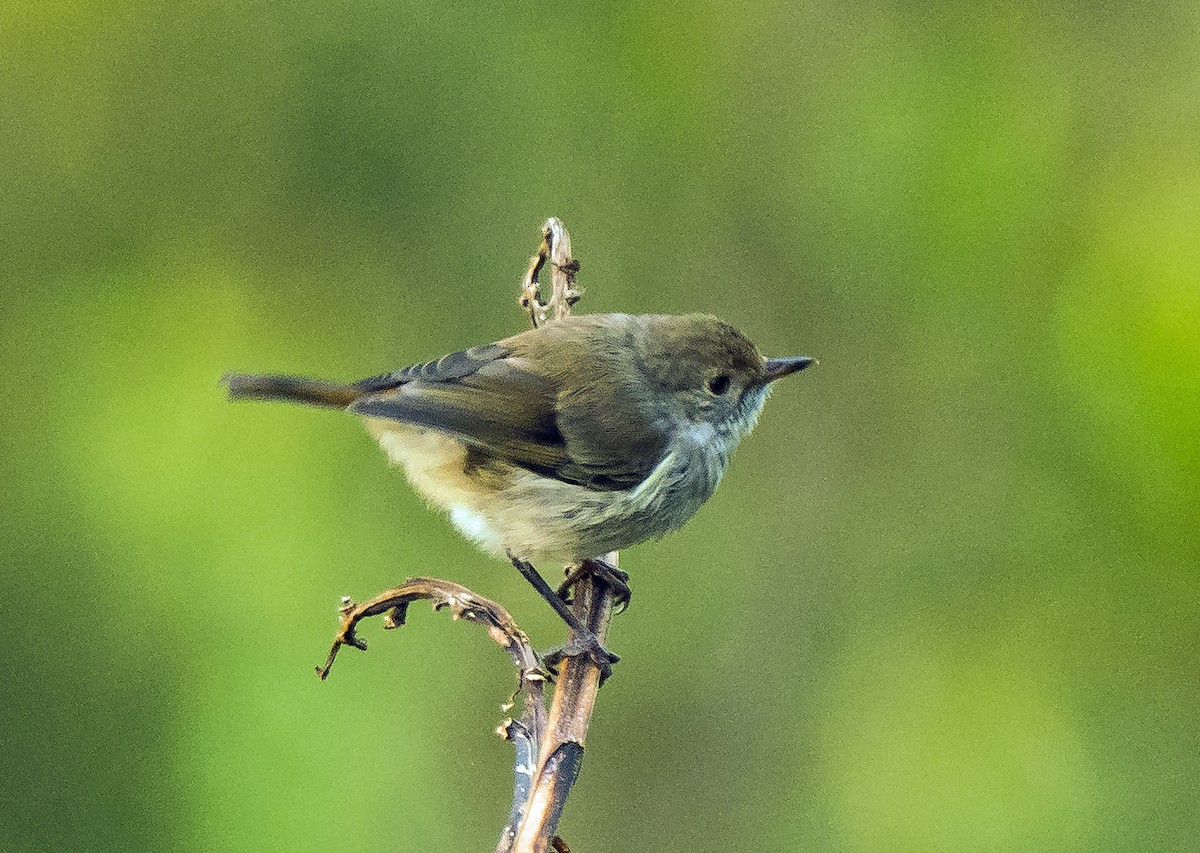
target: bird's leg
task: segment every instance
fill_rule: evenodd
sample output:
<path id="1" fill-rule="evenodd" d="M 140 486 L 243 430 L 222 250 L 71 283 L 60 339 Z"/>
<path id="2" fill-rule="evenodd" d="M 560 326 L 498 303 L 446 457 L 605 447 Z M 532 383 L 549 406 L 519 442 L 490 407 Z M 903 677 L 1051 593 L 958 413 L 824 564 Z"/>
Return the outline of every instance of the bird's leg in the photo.
<path id="1" fill-rule="evenodd" d="M 619 657 L 605 649 L 595 634 L 584 625 L 559 595 L 554 591 L 531 563 L 507 552 L 508 557 L 514 566 L 531 584 L 567 625 L 573 636 L 567 644 L 548 653 L 543 660 L 552 671 L 563 658 L 586 655 L 600 668 L 602 682 L 611 672 L 612 664 L 619 661 Z"/>
<path id="2" fill-rule="evenodd" d="M 596 577 L 610 587 L 614 596 L 615 614 L 626 611 L 631 599 L 631 590 L 628 584 L 629 574 L 599 558 L 592 558 L 583 561 L 577 566 L 570 570 L 566 578 L 557 591 L 557 595 L 565 601 L 570 602 L 570 591 L 579 581 L 588 576 Z"/>
<path id="3" fill-rule="evenodd" d="M 541 655 L 542 663 L 547 670 L 557 677 L 559 673 L 559 666 L 565 659 L 586 656 L 599 668 L 599 685 L 603 685 L 612 674 L 612 665 L 620 661 L 621 658 L 604 647 L 594 633 L 588 631 L 585 635 L 573 634 L 566 644 L 554 647 Z"/>
<path id="4" fill-rule="evenodd" d="M 506 552 L 509 559 L 517 569 L 561 618 L 571 630 L 581 633 L 590 633 L 559 594 L 554 591 L 531 563 L 516 556 L 511 552 Z"/>

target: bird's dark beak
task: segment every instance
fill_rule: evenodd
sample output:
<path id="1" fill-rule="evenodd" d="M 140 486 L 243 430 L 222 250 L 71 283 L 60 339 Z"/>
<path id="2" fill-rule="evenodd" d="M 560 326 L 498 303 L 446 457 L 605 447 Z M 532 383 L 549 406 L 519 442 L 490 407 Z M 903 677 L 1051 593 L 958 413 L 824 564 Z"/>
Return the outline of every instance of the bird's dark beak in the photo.
<path id="1" fill-rule="evenodd" d="M 770 358 L 766 359 L 764 367 L 764 384 L 802 370 L 808 367 L 819 363 L 816 358 L 805 356 Z"/>

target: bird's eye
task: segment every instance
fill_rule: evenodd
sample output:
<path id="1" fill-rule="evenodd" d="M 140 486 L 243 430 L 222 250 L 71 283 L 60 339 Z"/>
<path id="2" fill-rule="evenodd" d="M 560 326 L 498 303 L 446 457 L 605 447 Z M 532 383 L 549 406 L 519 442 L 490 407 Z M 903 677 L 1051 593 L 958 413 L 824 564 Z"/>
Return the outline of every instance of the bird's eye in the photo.
<path id="1" fill-rule="evenodd" d="M 730 376 L 723 374 L 719 374 L 707 380 L 706 385 L 706 390 L 711 394 L 715 396 L 723 395 L 728 389 L 730 384 Z"/>

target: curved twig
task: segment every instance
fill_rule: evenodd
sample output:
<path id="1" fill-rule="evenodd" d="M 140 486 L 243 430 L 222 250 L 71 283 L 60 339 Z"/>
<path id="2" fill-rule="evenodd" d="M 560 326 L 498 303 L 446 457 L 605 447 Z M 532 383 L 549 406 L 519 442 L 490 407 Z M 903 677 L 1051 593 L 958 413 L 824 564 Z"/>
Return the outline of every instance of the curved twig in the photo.
<path id="1" fill-rule="evenodd" d="M 579 262 L 573 258 L 569 233 L 559 218 L 551 217 L 543 224 L 541 244 L 532 258 L 522 280 L 519 304 L 529 315 L 532 325 L 535 329 L 550 320 L 557 320 L 569 315 L 572 307 L 579 301 L 584 291 L 576 286 L 575 277 L 580 268 Z M 548 302 L 543 302 L 538 277 L 547 262 L 552 266 L 552 294 Z"/>
<path id="2" fill-rule="evenodd" d="M 409 604 L 419 600 L 430 600 L 435 611 L 449 608 L 453 620 L 461 619 L 483 625 L 492 639 L 508 652 L 518 670 L 519 687 L 503 708 L 510 710 L 518 693 L 522 698 L 523 712 L 520 720 L 506 719 L 496 730 L 502 737 L 513 742 L 518 754 L 515 772 L 517 789 L 528 791 L 534 760 L 546 726 L 544 686 L 548 677 L 527 636 L 503 606 L 451 581 L 431 578 L 411 578 L 399 586 L 385 591 L 365 602 L 358 603 L 344 597 L 340 608 L 341 622 L 325 664 L 315 669 L 321 680 L 326 680 L 342 646 L 349 646 L 365 651 L 368 644 L 356 634 L 358 623 L 364 619 L 386 613 L 384 628 L 394 629 L 405 625 Z"/>

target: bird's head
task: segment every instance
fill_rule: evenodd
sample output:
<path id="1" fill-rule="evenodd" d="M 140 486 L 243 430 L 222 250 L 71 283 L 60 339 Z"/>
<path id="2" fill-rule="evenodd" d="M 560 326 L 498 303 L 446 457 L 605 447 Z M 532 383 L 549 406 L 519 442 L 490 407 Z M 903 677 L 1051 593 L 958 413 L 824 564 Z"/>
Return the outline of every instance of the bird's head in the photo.
<path id="1" fill-rule="evenodd" d="M 675 413 L 695 429 L 696 435 L 702 439 L 711 427 L 712 435 L 733 446 L 751 430 L 775 381 L 817 363 L 816 359 L 806 356 L 767 358 L 761 355 L 753 343 L 737 329 L 712 316 L 696 314 L 658 318 L 655 329 L 643 339 L 643 359 L 647 376 L 656 389 L 669 395 Z"/>

